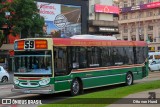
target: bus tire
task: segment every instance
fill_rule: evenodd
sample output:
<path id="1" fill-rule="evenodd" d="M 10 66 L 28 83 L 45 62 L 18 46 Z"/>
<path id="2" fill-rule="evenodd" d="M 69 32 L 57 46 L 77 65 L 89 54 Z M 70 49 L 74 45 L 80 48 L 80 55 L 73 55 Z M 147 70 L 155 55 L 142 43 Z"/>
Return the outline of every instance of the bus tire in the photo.
<path id="1" fill-rule="evenodd" d="M 128 86 L 133 84 L 133 76 L 131 72 L 128 72 L 126 75 L 126 85 Z"/>
<path id="2" fill-rule="evenodd" d="M 80 83 L 76 77 L 75 80 L 74 78 L 71 84 L 71 95 L 74 96 L 78 95 L 80 92 Z"/>

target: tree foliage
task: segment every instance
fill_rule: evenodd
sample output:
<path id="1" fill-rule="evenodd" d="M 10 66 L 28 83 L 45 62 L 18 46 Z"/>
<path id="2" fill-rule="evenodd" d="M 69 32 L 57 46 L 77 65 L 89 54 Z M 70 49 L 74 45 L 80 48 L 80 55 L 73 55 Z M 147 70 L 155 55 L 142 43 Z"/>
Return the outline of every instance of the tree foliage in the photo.
<path id="1" fill-rule="evenodd" d="M 44 18 L 40 16 L 39 11 L 35 2 L 33 1 L 35 0 L 13 0 L 13 2 L 7 4 L 7 11 L 11 12 L 10 13 L 10 15 L 8 19 L 9 20 L 8 24 L 11 29 L 11 30 L 14 35 L 17 34 L 21 33 L 21 37 L 25 38 L 26 37 L 34 37 L 35 34 L 43 34 L 43 30 L 42 30 L 44 23 Z"/>
<path id="2" fill-rule="evenodd" d="M 5 16 L 6 8 L 7 8 L 7 4 L 3 2 L 5 2 L 5 0 L 0 0 L 0 46 L 1 46 L 3 41 L 5 37 L 4 35 L 3 26 L 6 25 L 8 20 L 7 19 Z"/>
<path id="3" fill-rule="evenodd" d="M 3 5 L 3 0 L 0 0 L 0 29 L 3 25 L 3 23 L 4 25 L 6 21 L 5 14 L 5 9 L 6 5 L 4 3 Z"/>

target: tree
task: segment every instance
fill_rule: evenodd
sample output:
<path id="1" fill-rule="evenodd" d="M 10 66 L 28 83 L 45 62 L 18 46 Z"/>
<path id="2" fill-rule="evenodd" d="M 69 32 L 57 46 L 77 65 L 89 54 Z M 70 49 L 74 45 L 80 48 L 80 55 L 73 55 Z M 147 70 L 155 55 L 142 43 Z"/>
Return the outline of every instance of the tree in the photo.
<path id="1" fill-rule="evenodd" d="M 44 23 L 44 18 L 40 16 L 39 12 L 39 8 L 38 10 L 36 3 L 35 4 L 34 0 L 12 0 L 14 1 L 10 3 L 6 6 L 8 6 L 7 9 L 11 14 L 10 13 L 9 23 L 8 23 L 11 28 L 11 30 L 14 35 L 17 34 L 21 33 L 21 37 L 23 38 L 30 37 L 34 37 L 35 34 L 41 34 L 41 35 L 43 34 L 43 30 L 42 30 Z"/>
<path id="2" fill-rule="evenodd" d="M 0 27 L 1 29 L 3 25 L 6 21 L 5 15 L 5 11 L 6 5 L 4 4 L 4 0 L 0 0 Z"/>
<path id="3" fill-rule="evenodd" d="M 4 40 L 4 35 L 2 27 L 3 27 L 3 25 L 7 23 L 7 20 L 5 16 L 5 10 L 7 6 L 6 5 L 4 2 L 6 1 L 4 0 L 0 0 L 0 47 L 2 43 L 3 38 Z"/>

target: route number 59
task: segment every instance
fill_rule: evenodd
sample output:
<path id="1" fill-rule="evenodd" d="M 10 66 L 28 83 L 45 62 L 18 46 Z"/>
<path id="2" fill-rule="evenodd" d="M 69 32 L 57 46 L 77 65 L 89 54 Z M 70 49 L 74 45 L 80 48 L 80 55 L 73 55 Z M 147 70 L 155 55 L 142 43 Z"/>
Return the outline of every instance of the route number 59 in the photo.
<path id="1" fill-rule="evenodd" d="M 27 49 L 34 49 L 34 41 L 25 41 L 25 45 L 24 48 Z"/>

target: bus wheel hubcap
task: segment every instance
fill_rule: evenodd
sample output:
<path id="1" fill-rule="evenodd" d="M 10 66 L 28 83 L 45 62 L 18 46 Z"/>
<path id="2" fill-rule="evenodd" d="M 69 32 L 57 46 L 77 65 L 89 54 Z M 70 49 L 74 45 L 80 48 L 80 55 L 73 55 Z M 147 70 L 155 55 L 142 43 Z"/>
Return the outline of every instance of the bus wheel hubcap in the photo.
<path id="1" fill-rule="evenodd" d="M 79 85 L 78 81 L 75 81 L 73 84 L 73 93 L 76 94 L 79 92 Z"/>
<path id="2" fill-rule="evenodd" d="M 130 85 L 132 82 L 132 75 L 130 74 L 128 74 L 127 79 L 127 83 Z"/>

